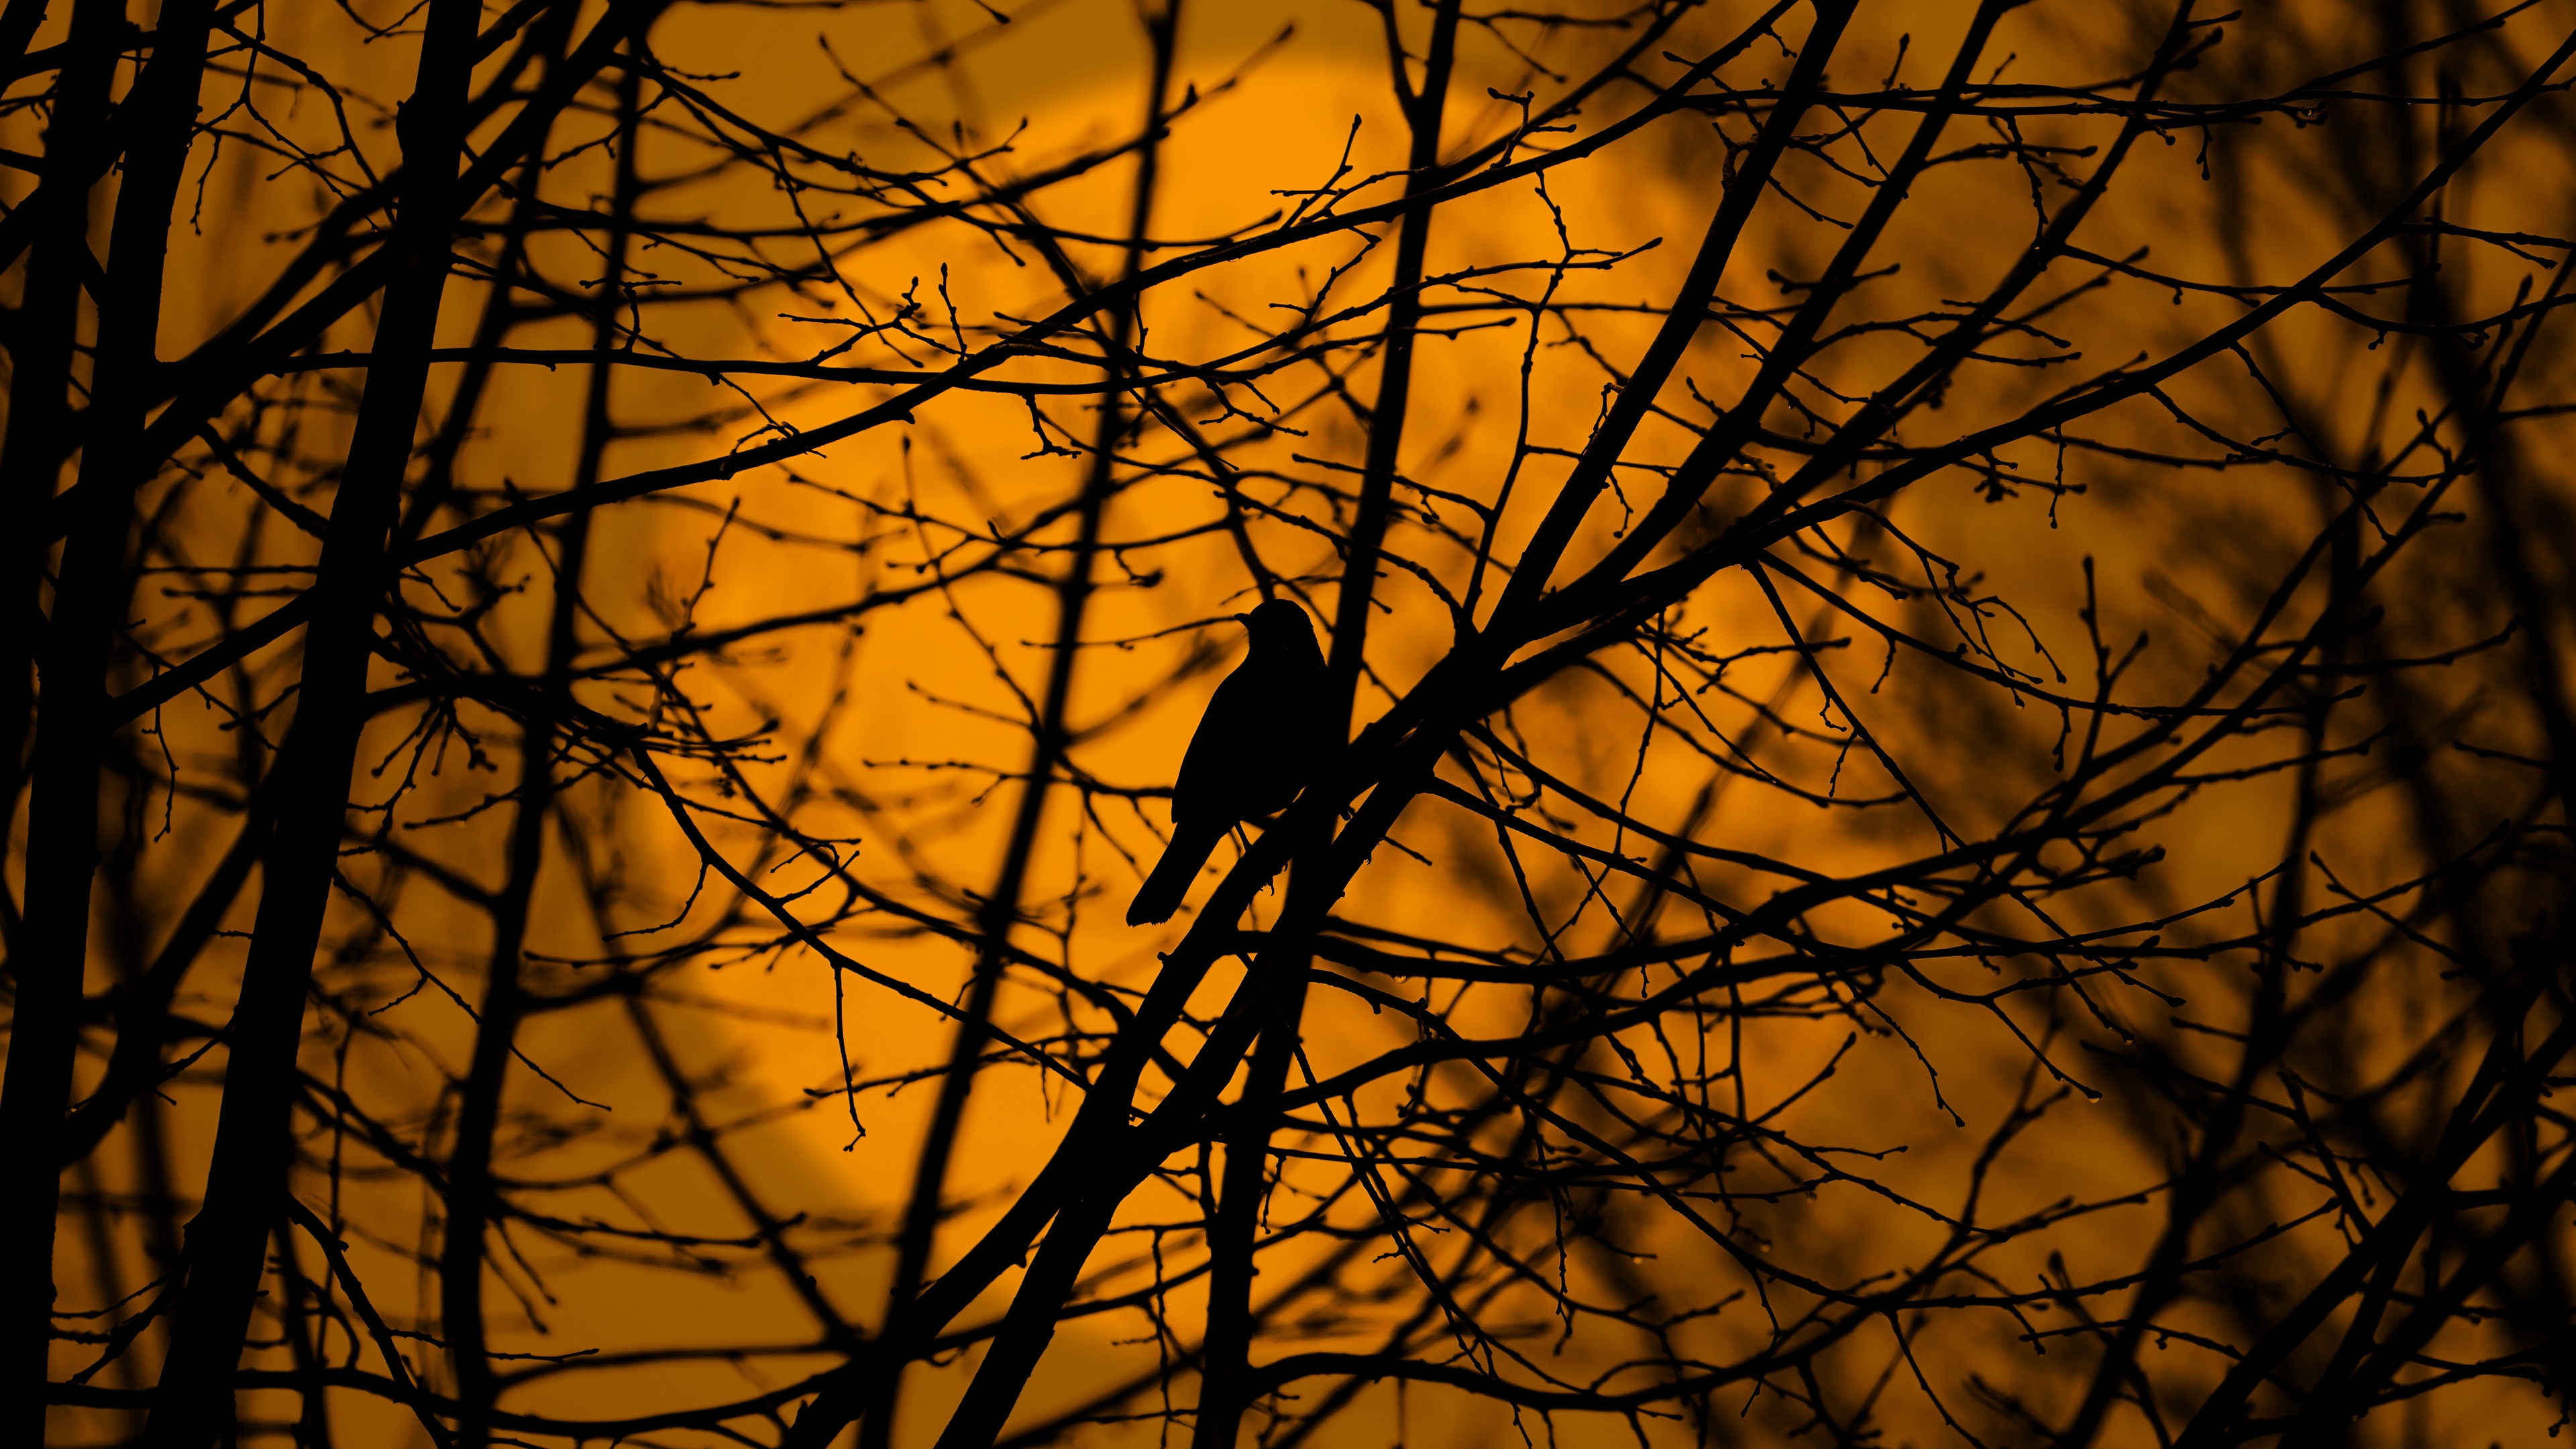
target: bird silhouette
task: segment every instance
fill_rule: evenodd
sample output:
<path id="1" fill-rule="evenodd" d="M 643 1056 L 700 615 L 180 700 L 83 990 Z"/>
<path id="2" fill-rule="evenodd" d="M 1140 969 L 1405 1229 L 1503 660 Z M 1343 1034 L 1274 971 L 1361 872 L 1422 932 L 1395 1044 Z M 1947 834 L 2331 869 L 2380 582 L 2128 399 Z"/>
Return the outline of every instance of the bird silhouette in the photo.
<path id="1" fill-rule="evenodd" d="M 1195 876 L 1225 835 L 1239 823 L 1284 809 L 1307 783 L 1320 753 L 1326 668 L 1311 622 L 1300 605 L 1274 599 L 1237 618 L 1250 631 L 1249 655 L 1216 689 L 1181 762 L 1173 791 L 1173 838 L 1132 902 L 1126 918 L 1130 926 L 1164 922 L 1175 913 Z"/>

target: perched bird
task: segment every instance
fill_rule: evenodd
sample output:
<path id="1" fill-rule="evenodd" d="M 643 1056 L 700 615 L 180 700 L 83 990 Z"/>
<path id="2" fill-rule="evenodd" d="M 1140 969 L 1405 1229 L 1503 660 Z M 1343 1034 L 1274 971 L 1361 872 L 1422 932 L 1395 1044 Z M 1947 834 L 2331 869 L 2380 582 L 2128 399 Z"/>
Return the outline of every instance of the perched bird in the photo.
<path id="1" fill-rule="evenodd" d="M 1224 836 L 1240 822 L 1285 809 L 1308 781 L 1324 743 L 1321 737 L 1326 667 L 1307 613 L 1294 602 L 1276 598 L 1237 618 L 1250 632 L 1249 656 L 1216 689 L 1180 765 L 1173 796 L 1174 836 L 1135 898 L 1125 918 L 1130 925 L 1166 922 L 1175 912 L 1195 876 Z"/>

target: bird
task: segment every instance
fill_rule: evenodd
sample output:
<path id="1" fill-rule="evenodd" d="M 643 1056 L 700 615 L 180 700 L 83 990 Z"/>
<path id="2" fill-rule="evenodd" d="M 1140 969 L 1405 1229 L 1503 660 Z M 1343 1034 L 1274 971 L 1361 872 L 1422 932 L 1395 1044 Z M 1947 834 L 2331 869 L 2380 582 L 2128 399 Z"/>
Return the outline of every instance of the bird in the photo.
<path id="1" fill-rule="evenodd" d="M 1126 917 L 1129 926 L 1164 923 L 1176 912 L 1192 880 L 1226 834 L 1241 822 L 1274 813 L 1291 803 L 1310 778 L 1321 752 L 1326 666 L 1306 610 L 1290 600 L 1274 599 L 1234 618 L 1248 629 L 1250 645 L 1247 657 L 1216 689 L 1182 759 L 1173 790 L 1173 834 L 1160 859 L 1135 896 Z"/>

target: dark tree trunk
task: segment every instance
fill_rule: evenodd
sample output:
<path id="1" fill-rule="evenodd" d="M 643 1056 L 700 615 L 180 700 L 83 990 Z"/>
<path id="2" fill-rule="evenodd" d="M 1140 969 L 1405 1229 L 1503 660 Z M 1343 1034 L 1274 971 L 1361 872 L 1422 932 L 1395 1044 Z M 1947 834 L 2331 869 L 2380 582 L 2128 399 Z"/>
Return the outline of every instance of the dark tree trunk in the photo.
<path id="1" fill-rule="evenodd" d="M 419 422 L 433 335 L 450 265 L 448 242 L 479 7 L 475 0 L 430 0 L 416 86 L 401 117 L 406 184 L 393 245 L 400 252 L 375 337 L 375 354 L 314 587 L 318 605 L 307 629 L 298 709 L 275 770 L 281 797 L 241 992 L 228 1032 L 225 1088 L 204 1206 L 187 1229 L 187 1288 L 145 1439 L 156 1449 L 191 1449 L 210 1442 L 229 1419 L 232 1374 L 248 1330 L 272 1226 L 284 1212 L 305 999 L 323 918 L 333 886 L 381 596 L 387 585 L 383 560 Z"/>
<path id="2" fill-rule="evenodd" d="M 62 1131 L 80 1025 L 99 831 L 100 769 L 109 661 L 129 583 L 126 557 L 136 491 L 145 481 L 125 445 L 141 429 L 153 381 L 170 215 L 196 123 L 198 85 L 212 7 L 210 0 L 175 0 L 165 7 L 153 56 L 123 107 L 133 117 L 100 305 L 82 465 L 51 610 L 37 648 L 43 693 L 30 772 L 26 918 L 10 951 L 16 995 L 5 1084 L 0 1086 L 0 1159 L 6 1204 L 0 1237 L 0 1439 L 42 1440 Z M 10 546 L 10 609 L 30 609 L 45 530 L 27 525 L 47 514 L 65 445 L 66 366 L 86 250 L 88 174 L 104 162 L 97 138 L 122 5 L 90 3 L 75 10 L 64 105 L 48 147 L 51 196 L 37 202 L 25 369 L 12 378 L 10 444 L 0 463 L 19 524 Z M 23 709 L 11 707 L 5 748 L 12 799 Z M 23 664 L 0 660 L 13 688 L 24 685 Z"/>

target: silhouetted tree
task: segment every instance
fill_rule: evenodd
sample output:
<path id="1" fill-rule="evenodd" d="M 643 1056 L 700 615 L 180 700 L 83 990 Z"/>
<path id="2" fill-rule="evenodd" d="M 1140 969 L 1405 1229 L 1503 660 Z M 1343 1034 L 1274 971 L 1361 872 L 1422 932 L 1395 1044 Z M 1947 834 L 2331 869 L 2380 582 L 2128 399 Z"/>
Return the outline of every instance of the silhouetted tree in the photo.
<path id="1" fill-rule="evenodd" d="M 1488 12 L 1450 0 L 1321 0 L 1299 12 L 1176 0 L 885 4 L 12 0 L 0 10 L 5 532 L 8 1067 L 0 1092 L 0 1437 L 12 1442 L 1012 1444 L 1184 1435 L 1201 1449 L 1449 1429 L 1635 1443 L 2444 1444 L 2558 1433 L 2570 1387 L 2576 920 L 2576 527 L 2561 474 L 2576 395 L 2564 324 L 2576 12 L 2563 4 L 1962 4 L 1900 20 L 1850 4 L 1631 0 Z M 1256 605 L 1316 622 L 1322 680 L 1233 730 L 1321 724 L 1311 781 L 1191 882 L 1174 933 L 1120 921 L 1168 837 L 1181 748 Z M 744 1064 L 826 1038 L 838 1071 L 784 1100 Z M 831 1118 L 851 1152 L 792 1172 L 796 1126 Z M 797 1172 L 845 1174 L 867 1212 L 798 1200 Z M 1365 75 L 1384 93 L 1346 126 L 1336 85 Z"/>

